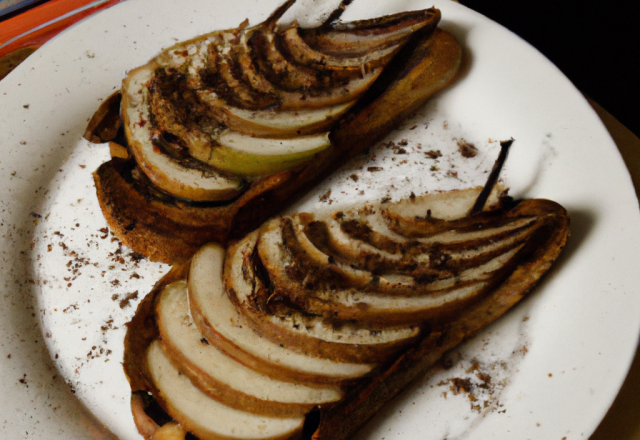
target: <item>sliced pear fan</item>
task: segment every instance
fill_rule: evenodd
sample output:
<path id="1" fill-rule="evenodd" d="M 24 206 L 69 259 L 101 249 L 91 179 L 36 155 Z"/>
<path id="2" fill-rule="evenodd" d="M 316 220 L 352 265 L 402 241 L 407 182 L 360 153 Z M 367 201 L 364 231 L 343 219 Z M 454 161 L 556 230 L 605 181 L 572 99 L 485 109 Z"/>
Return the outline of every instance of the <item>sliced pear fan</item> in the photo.
<path id="1" fill-rule="evenodd" d="M 231 408 L 207 396 L 192 384 L 190 380 L 175 367 L 162 349 L 157 341 L 151 344 L 147 353 L 147 366 L 151 379 L 158 391 L 157 399 L 161 401 L 167 412 L 183 426 L 202 440 L 225 440 L 236 439 L 240 440 L 259 439 L 264 440 L 289 439 L 302 429 L 305 417 L 276 418 L 252 414 L 247 412 Z"/>
<path id="2" fill-rule="evenodd" d="M 242 363 L 275 378 L 286 380 L 299 380 L 303 382 L 331 383 L 360 377 L 370 372 L 374 364 L 337 362 L 329 359 L 307 356 L 293 351 L 258 335 L 247 324 L 227 295 L 222 279 L 223 262 L 226 251 L 218 245 L 210 244 L 205 246 L 193 257 L 189 278 L 189 303 L 192 316 L 201 333 L 214 345 Z"/>
<path id="3" fill-rule="evenodd" d="M 400 325 L 421 322 L 438 315 L 446 315 L 463 306 L 484 292 L 493 274 L 504 266 L 517 252 L 520 247 L 508 250 L 501 255 L 476 268 L 426 284 L 418 284 L 408 275 L 392 276 L 376 275 L 364 270 L 344 267 L 343 279 L 321 275 L 322 280 L 318 285 L 310 284 L 309 279 L 292 278 L 292 265 L 299 265 L 299 261 L 283 253 L 278 227 L 263 232 L 258 247 L 259 254 L 276 292 L 298 304 L 307 312 L 341 320 L 354 320 L 381 325 Z M 311 273 L 313 269 L 302 266 L 300 273 Z M 325 265 L 334 266 L 326 255 Z M 321 271 L 323 266 L 317 265 L 316 270 Z"/>
<path id="4" fill-rule="evenodd" d="M 323 38 L 321 29 L 311 39 L 326 48 L 328 41 L 335 41 L 336 53 L 325 53 L 308 45 L 296 27 L 285 30 L 276 30 L 276 22 L 294 2 L 286 2 L 264 23 L 246 29 L 247 21 L 235 29 L 211 33 L 176 45 L 164 51 L 148 64 L 129 73 L 123 84 L 121 110 L 131 151 L 140 168 L 159 189 L 181 199 L 202 202 L 230 200 L 238 196 L 245 186 L 241 176 L 250 177 L 269 175 L 297 166 L 328 145 L 312 147 L 304 136 L 329 132 L 379 76 L 387 60 L 400 49 L 410 34 L 427 25 L 434 26 L 440 17 L 434 12 L 400 14 L 389 22 L 379 21 L 381 35 L 376 35 L 374 22 L 363 21 L 347 32 L 339 27 L 327 28 L 329 34 Z M 217 140 L 224 127 L 245 135 L 266 138 L 302 138 L 297 147 L 258 153 L 231 147 L 225 139 Z M 347 49 L 345 38 L 360 48 Z M 156 80 L 164 78 L 162 85 Z"/>
<path id="5" fill-rule="evenodd" d="M 282 417 L 305 414 L 316 405 L 338 401 L 344 394 L 338 386 L 312 387 L 290 382 L 278 381 L 246 367 L 208 343 L 197 329 L 189 314 L 186 282 L 181 281 L 169 285 L 162 293 L 156 305 L 156 318 L 164 351 L 181 369 L 199 389 L 213 398 L 231 407 L 253 413 Z"/>
<path id="6" fill-rule="evenodd" d="M 287 310 L 282 313 L 266 313 L 255 306 L 256 295 L 260 295 L 260 290 L 266 288 L 262 281 L 252 268 L 252 261 L 258 236 L 257 230 L 228 250 L 224 273 L 226 289 L 237 308 L 250 322 L 252 327 L 262 335 L 293 350 L 313 356 L 318 356 L 346 362 L 378 362 L 415 340 L 421 334 L 419 326 L 403 326 L 395 328 L 380 328 L 351 323 L 335 325 L 318 316 L 308 315 L 296 310 Z"/>

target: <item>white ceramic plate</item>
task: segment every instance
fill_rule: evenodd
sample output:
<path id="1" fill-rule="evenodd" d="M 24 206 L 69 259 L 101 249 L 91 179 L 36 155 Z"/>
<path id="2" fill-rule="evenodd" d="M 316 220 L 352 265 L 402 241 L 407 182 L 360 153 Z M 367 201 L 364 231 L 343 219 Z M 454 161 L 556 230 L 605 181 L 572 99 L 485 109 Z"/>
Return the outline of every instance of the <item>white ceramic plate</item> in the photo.
<path id="1" fill-rule="evenodd" d="M 365 426 L 359 439 L 587 439 L 612 402 L 624 378 L 634 352 L 640 324 L 640 269 L 636 258 L 640 235 L 637 200 L 620 156 L 599 119 L 571 83 L 539 53 L 500 26 L 454 2 L 436 1 L 443 14 L 442 26 L 454 32 L 467 50 L 467 71 L 456 85 L 430 102 L 418 114 L 367 155 L 359 157 L 304 198 L 294 209 L 332 209 L 344 203 L 389 196 L 395 198 L 432 191 L 482 184 L 497 154 L 497 140 L 516 138 L 504 177 L 515 196 L 552 198 L 565 206 L 572 217 L 572 237 L 561 259 L 539 288 L 510 314 L 449 356 L 450 366 L 415 384 Z M 119 87 L 123 72 L 149 60 L 160 48 L 211 30 L 236 26 L 248 16 L 252 24 L 264 19 L 279 1 L 165 0 L 129 0 L 70 29 L 38 51 L 0 83 L 0 383 L 3 412 L 0 437 L 14 439 L 139 439 L 130 416 L 128 386 L 121 367 L 123 331 L 139 300 L 168 267 L 134 259 L 108 232 L 94 196 L 91 172 L 109 156 L 104 146 L 91 146 L 81 139 L 86 123 L 103 98 Z M 432 2 L 405 0 L 385 3 L 356 0 L 344 16 L 345 20 L 431 6 Z M 337 1 L 301 1 L 288 18 L 313 19 Z M 473 159 L 463 159 L 456 144 L 463 139 L 475 145 L 480 153 Z M 466 382 L 471 392 L 455 390 L 455 379 Z M 442 157 L 434 161 L 424 153 L 440 149 Z M 391 148 L 405 140 L 404 155 Z"/>

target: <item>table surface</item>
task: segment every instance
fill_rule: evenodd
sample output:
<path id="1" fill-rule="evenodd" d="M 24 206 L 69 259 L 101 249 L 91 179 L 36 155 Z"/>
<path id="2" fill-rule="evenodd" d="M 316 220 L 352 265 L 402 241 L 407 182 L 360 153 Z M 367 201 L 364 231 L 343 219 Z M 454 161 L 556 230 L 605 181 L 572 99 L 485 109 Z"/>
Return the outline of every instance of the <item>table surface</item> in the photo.
<path id="1" fill-rule="evenodd" d="M 636 352 L 630 371 L 614 403 L 590 440 L 640 440 L 640 350 Z M 640 139 L 604 109 L 593 101 L 589 100 L 594 109 L 598 114 L 611 135 L 621 154 L 629 171 L 637 194 L 640 194 Z M 34 50 L 19 50 L 0 57 L 0 80 Z"/>
<path id="2" fill-rule="evenodd" d="M 637 350 L 629 373 L 617 397 L 609 411 L 590 440 L 640 440 L 640 351 Z M 595 102 L 589 101 L 607 128 L 618 148 L 630 173 L 637 196 L 640 193 L 640 139 Z"/>

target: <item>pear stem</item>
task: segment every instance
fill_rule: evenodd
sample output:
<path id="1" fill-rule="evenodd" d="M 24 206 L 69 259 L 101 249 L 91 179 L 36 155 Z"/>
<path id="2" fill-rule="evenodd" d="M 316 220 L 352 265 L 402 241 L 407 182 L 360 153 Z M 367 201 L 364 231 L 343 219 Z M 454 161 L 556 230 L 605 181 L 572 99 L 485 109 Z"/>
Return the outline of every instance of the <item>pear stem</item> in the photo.
<path id="1" fill-rule="evenodd" d="M 513 137 L 512 139 L 500 142 L 501 150 L 499 155 L 495 162 L 490 174 L 484 187 L 478 196 L 469 214 L 472 215 L 481 212 L 484 208 L 489 196 L 498 180 L 500 174 L 506 161 L 509 150 L 514 141 Z"/>
<path id="2" fill-rule="evenodd" d="M 345 10 L 347 6 L 351 4 L 353 0 L 342 0 L 340 4 L 327 18 L 322 24 L 321 26 L 328 26 L 339 19 Z"/>
<path id="3" fill-rule="evenodd" d="M 274 27 L 276 23 L 285 13 L 297 0 L 288 0 L 274 11 L 264 22 L 268 27 Z"/>

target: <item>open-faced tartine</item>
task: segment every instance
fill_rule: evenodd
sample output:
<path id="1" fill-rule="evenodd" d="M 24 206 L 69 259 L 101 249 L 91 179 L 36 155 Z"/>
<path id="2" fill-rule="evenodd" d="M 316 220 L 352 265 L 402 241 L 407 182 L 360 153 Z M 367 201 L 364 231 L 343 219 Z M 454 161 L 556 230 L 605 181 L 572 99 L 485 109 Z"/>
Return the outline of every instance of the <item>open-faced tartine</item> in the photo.
<path id="1" fill-rule="evenodd" d="M 102 165 L 94 174 L 99 201 L 112 231 L 127 245 L 151 259 L 172 263 L 186 260 L 203 244 L 211 240 L 222 242 L 243 236 L 347 160 L 373 145 L 429 97 L 453 82 L 461 60 L 461 47 L 449 33 L 436 27 L 441 13 L 434 8 L 349 23 L 338 22 L 339 13 L 332 14 L 324 25 L 314 28 L 278 27 L 278 19 L 295 1 L 289 0 L 261 24 L 210 33 L 168 48 L 150 62 L 127 73 L 121 92 L 106 101 L 90 122 L 85 137 L 94 142 L 111 142 L 112 160 Z"/>
<path id="2" fill-rule="evenodd" d="M 226 249 L 217 243 L 206 244 L 196 253 L 189 264 L 176 266 L 142 302 L 127 332 L 124 365 L 132 387 L 132 406 L 138 429 L 148 439 L 160 438 L 167 429 L 182 439 L 188 432 L 202 439 L 349 439 L 389 399 L 435 364 L 443 354 L 497 319 L 529 292 L 555 261 L 569 236 L 567 212 L 555 202 L 539 199 L 514 202 L 495 189 L 486 204 L 486 191 L 476 188 L 407 199 L 401 202 L 365 205 L 323 216 L 303 213 L 273 219 Z"/>

